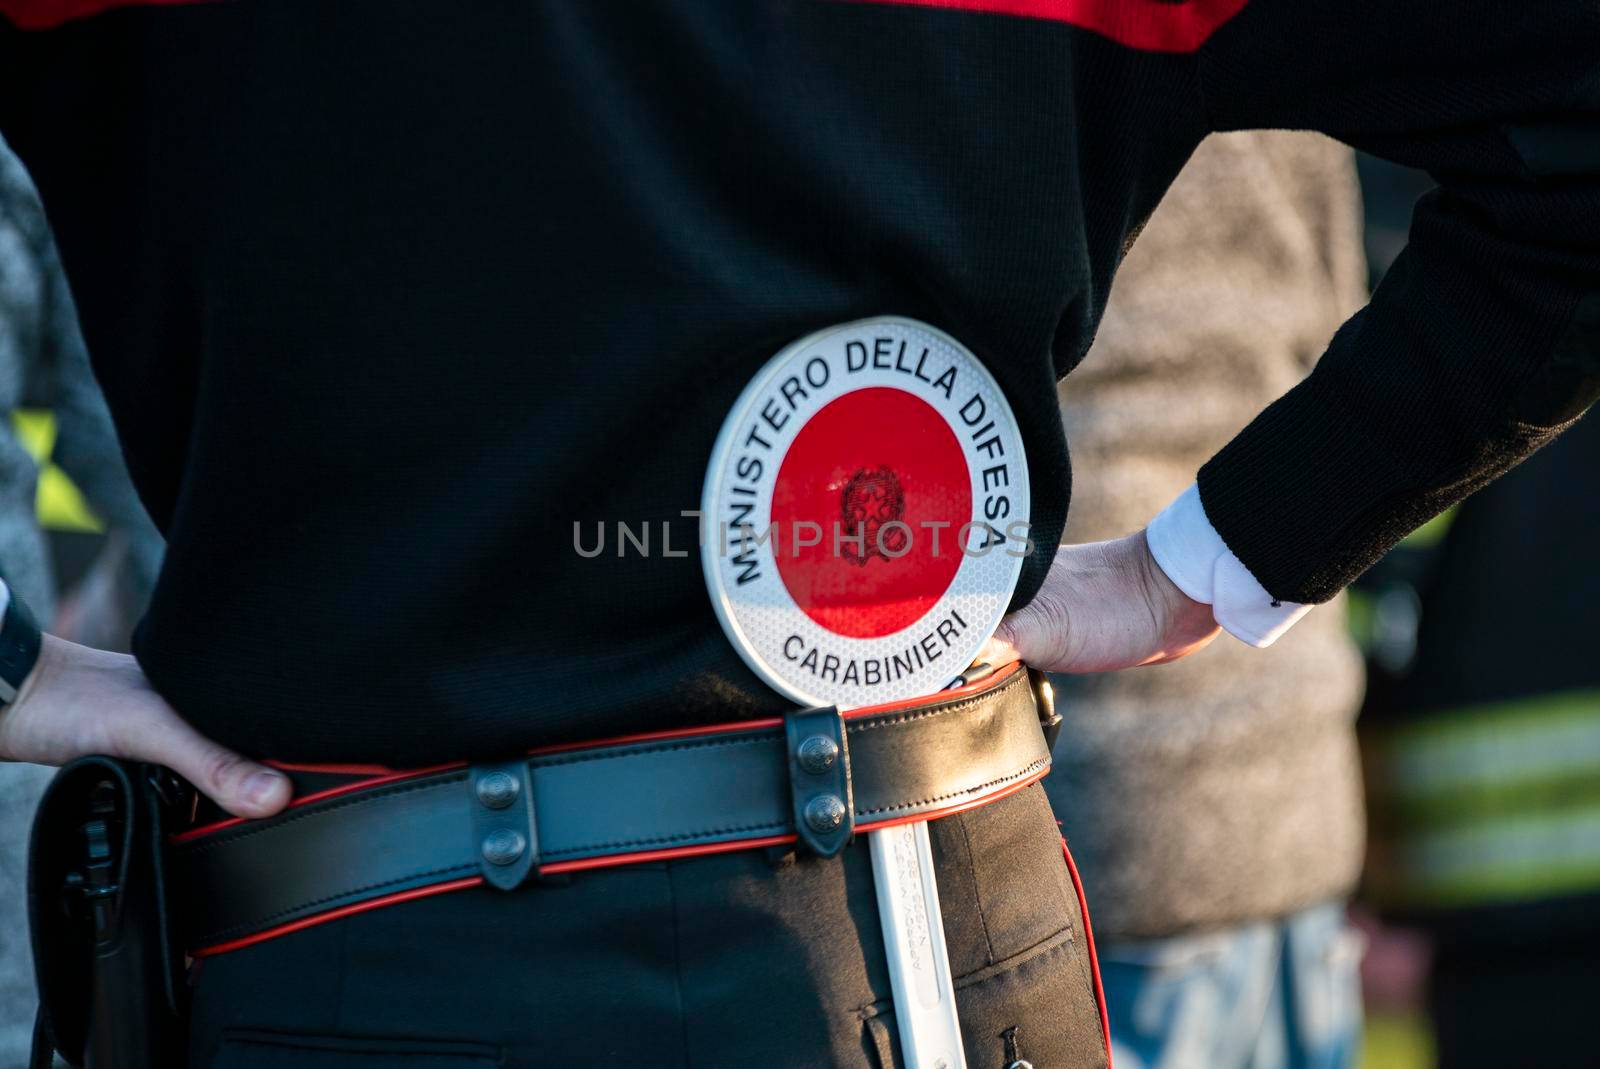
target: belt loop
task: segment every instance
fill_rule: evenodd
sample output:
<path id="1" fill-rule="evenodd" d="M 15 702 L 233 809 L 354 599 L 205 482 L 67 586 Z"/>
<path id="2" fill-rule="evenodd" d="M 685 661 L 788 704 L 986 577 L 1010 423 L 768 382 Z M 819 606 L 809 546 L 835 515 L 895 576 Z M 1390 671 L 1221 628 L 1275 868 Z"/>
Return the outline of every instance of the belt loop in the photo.
<path id="1" fill-rule="evenodd" d="M 790 711 L 785 717 L 786 743 L 794 821 L 800 842 L 821 857 L 835 857 L 852 839 L 855 822 L 854 803 L 847 735 L 837 707 Z"/>
<path id="2" fill-rule="evenodd" d="M 468 779 L 474 849 L 482 876 L 487 884 L 503 891 L 515 889 L 537 870 L 539 849 L 530 767 L 526 760 L 502 763 L 475 765 L 470 768 Z"/>

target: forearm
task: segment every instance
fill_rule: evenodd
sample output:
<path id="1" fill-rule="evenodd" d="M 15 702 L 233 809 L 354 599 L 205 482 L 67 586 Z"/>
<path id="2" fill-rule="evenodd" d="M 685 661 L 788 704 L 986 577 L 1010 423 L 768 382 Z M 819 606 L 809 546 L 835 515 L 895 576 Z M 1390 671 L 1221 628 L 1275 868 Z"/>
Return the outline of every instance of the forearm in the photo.
<path id="1" fill-rule="evenodd" d="M 1279 126 L 1316 129 L 1386 158 L 1429 171 L 1441 186 L 1416 206 L 1408 246 L 1365 309 L 1340 329 L 1310 377 L 1267 409 L 1200 471 L 1197 483 L 1205 514 L 1227 547 L 1275 600 L 1318 603 L 1333 596 L 1411 530 L 1512 466 L 1560 432 L 1600 395 L 1600 11 L 1585 0 L 1534 0 L 1526 4 L 1411 5 L 1355 0 L 1353 6 L 1311 9 L 1288 0 L 1257 0 L 1209 43 L 1198 59 L 1209 122 L 1214 129 Z"/>

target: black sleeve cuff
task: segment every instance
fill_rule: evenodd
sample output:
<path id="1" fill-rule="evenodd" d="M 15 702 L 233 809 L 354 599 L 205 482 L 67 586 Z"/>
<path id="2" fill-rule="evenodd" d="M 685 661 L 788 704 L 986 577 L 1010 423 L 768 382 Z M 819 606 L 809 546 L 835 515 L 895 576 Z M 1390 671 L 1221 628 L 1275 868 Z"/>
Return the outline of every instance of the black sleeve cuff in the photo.
<path id="1" fill-rule="evenodd" d="M 12 702 L 38 660 L 42 639 L 40 629 L 25 602 L 12 589 L 4 616 L 0 623 L 0 708 Z"/>

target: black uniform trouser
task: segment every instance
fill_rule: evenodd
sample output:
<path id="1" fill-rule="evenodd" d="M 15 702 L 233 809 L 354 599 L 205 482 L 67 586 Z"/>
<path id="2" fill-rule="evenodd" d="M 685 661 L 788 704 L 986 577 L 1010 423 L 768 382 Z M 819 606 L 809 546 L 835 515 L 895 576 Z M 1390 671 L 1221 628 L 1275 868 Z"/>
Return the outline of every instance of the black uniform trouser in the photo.
<path id="1" fill-rule="evenodd" d="M 777 859 L 757 851 L 588 872 L 558 884 L 531 885 L 510 894 L 476 888 L 383 908 L 200 961 L 195 971 L 190 1066 L 211 1069 L 520 1069 L 536 1066 L 872 1067 L 901 1065 L 868 850 L 860 838 L 839 859 Z M 932 824 L 939 887 L 969 1066 L 1002 1069 L 1018 1056 L 1040 1068 L 1103 1067 L 1106 1059 L 1080 907 L 1042 788 L 1035 785 L 1009 799 Z"/>

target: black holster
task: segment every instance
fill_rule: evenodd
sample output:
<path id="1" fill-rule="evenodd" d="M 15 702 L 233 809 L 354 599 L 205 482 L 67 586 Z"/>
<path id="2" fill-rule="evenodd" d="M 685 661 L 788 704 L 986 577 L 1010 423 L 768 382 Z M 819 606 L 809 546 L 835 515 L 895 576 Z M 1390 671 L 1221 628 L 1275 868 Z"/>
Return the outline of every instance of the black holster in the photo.
<path id="1" fill-rule="evenodd" d="M 170 815 L 185 803 L 186 790 L 170 771 L 93 755 L 64 766 L 52 782 L 35 816 L 29 850 L 28 902 L 34 964 L 41 1002 L 34 1065 L 49 1065 L 45 1045 L 79 1069 L 174 1069 L 185 1062 L 183 955 L 173 939 L 163 872 L 163 846 Z"/>

